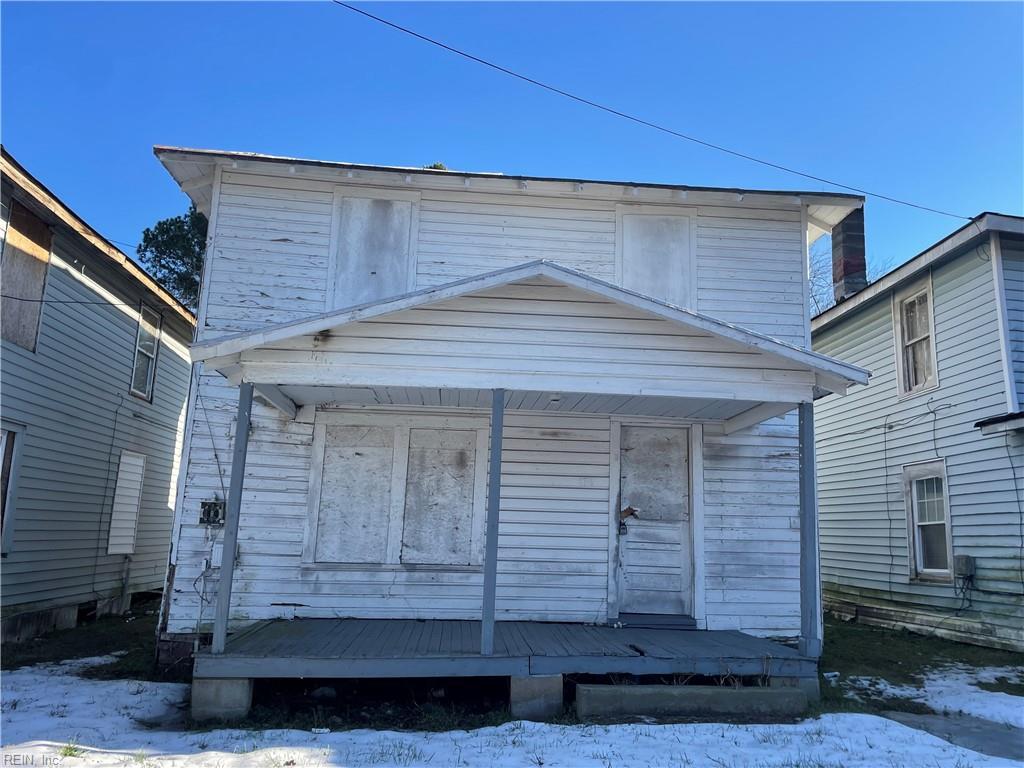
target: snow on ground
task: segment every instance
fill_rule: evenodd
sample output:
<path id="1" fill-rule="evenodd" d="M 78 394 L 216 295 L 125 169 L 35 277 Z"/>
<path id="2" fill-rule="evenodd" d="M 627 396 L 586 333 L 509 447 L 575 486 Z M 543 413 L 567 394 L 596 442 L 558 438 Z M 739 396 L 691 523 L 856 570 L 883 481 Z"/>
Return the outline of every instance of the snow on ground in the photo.
<path id="1" fill-rule="evenodd" d="M 855 697 L 861 691 L 877 696 L 908 698 L 922 703 L 941 713 L 961 713 L 1003 724 L 1024 728 L 1024 699 L 1006 693 L 989 691 L 978 687 L 977 682 L 993 682 L 1000 678 L 1006 678 L 1013 682 L 1024 683 L 1024 667 L 988 667 L 978 668 L 954 664 L 926 671 L 921 688 L 891 684 L 881 678 L 867 677 L 851 677 L 846 682 L 848 692 Z"/>
<path id="2" fill-rule="evenodd" d="M 226 729 L 204 732 L 146 728 L 139 720 L 165 719 L 179 711 L 188 693 L 185 685 L 147 682 L 86 680 L 75 675 L 82 667 L 110 660 L 102 658 L 29 667 L 5 673 L 2 679 L 2 765 L 119 766 L 197 766 L 201 768 L 312 766 L 478 766 L 593 766 L 603 768 L 713 766 L 735 768 L 813 768 L 866 767 L 991 768 L 1021 765 L 1012 761 L 980 755 L 883 718 L 853 714 L 829 715 L 792 725 L 652 724 L 569 726 L 516 722 L 493 728 L 439 733 L 409 733 L 361 730 L 318 735 L 298 730 L 249 731 Z"/>

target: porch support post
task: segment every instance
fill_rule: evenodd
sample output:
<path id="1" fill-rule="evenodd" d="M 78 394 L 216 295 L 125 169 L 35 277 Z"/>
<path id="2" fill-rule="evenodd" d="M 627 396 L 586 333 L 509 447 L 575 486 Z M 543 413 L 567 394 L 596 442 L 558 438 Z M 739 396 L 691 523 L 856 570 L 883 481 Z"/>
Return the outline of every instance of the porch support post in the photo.
<path id="1" fill-rule="evenodd" d="M 492 404 L 490 424 L 490 454 L 488 480 L 488 493 L 486 515 L 482 613 L 481 622 L 481 654 L 485 656 L 493 655 L 494 641 L 499 521 L 504 403 L 505 389 L 493 389 L 492 394 Z"/>
<path id="2" fill-rule="evenodd" d="M 240 385 L 229 488 L 224 522 L 222 563 L 218 582 L 217 599 L 211 651 L 215 654 L 223 653 L 225 647 L 240 517 L 241 499 L 250 426 L 254 385 L 247 382 Z"/>
<path id="3" fill-rule="evenodd" d="M 813 403 L 803 402 L 798 405 L 799 429 L 799 484 L 800 506 L 800 583 L 801 627 L 799 648 L 801 655 L 816 658 L 821 656 L 823 639 L 821 607 L 818 533 L 818 517 L 816 501 L 816 484 Z"/>

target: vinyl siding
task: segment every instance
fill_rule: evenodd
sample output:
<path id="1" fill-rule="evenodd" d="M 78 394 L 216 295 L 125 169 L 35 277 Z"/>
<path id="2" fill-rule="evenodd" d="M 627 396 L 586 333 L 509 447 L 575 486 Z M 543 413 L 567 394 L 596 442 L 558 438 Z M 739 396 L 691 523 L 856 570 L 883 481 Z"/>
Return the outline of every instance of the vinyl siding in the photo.
<path id="1" fill-rule="evenodd" d="M 1021 512 L 1014 485 L 1014 464 L 1021 465 L 1021 444 L 1003 436 L 983 436 L 972 426 L 979 420 L 1005 413 L 1005 396 L 991 263 L 976 249 L 932 270 L 938 389 L 899 400 L 897 388 L 892 313 L 889 295 L 862 307 L 815 337 L 815 350 L 872 370 L 872 381 L 844 398 L 830 396 L 816 403 L 817 447 L 822 573 L 826 598 L 889 611 L 902 621 L 930 628 L 941 623 L 949 631 L 1021 646 L 1024 615 Z M 973 555 L 977 563 L 976 587 L 967 608 L 950 584 L 930 584 L 912 580 L 902 473 L 904 464 L 945 458 L 954 554 Z"/>
<path id="2" fill-rule="evenodd" d="M 59 230 L 54 237 L 37 350 L 32 353 L 4 341 L 2 375 L 3 420 L 25 425 L 11 532 L 3 564 L 3 609 L 75 604 L 121 592 L 125 556 L 106 554 L 119 455 L 123 449 L 146 455 L 146 470 L 129 586 L 131 591 L 162 588 L 170 540 L 177 462 L 181 447 L 190 367 L 185 342 L 173 339 L 167 326 L 162 334 L 152 404 L 129 395 L 141 291 L 113 290 L 103 282 L 102 271 Z"/>
<path id="3" fill-rule="evenodd" d="M 611 445 L 609 416 L 511 412 L 506 414 L 497 605 L 498 618 L 602 621 L 608 610 Z M 474 570 L 395 570 L 308 567 L 301 564 L 312 449 L 312 424 L 284 421 L 277 412 L 256 403 L 248 456 L 238 561 L 231 613 L 232 627 L 270 616 L 423 616 L 479 618 L 482 578 Z M 330 308 L 332 207 L 337 182 L 223 170 L 215 187 L 211 256 L 207 263 L 199 337 L 207 339 L 310 316 Z M 709 535 L 708 628 L 729 627 L 764 635 L 794 635 L 799 627 L 795 474 L 795 418 L 715 440 L 706 496 L 713 527 Z M 610 282 L 616 280 L 616 205 L 615 201 L 423 189 L 419 195 L 411 288 L 432 286 L 542 258 Z M 696 220 L 694 260 L 696 310 L 796 344 L 808 344 L 803 292 L 805 262 L 799 205 L 757 208 L 737 204 L 681 207 Z M 378 355 L 381 342 L 406 355 L 396 369 L 412 372 L 441 363 L 428 360 L 439 340 L 466 338 L 467 356 L 509 359 L 525 355 L 516 345 L 529 342 L 538 360 L 583 357 L 591 372 L 651 365 L 649 354 L 637 359 L 636 344 L 678 362 L 710 353 L 706 340 L 686 337 L 700 348 L 674 347 L 671 336 L 646 336 L 637 328 L 651 321 L 615 315 L 616 306 L 589 307 L 610 333 L 627 324 L 636 337 L 588 346 L 545 315 L 507 337 L 506 332 L 536 308 L 497 311 L 497 305 L 556 304 L 547 297 L 526 295 L 475 298 L 479 306 L 412 311 L 408 322 L 365 323 L 342 334 L 359 342 L 362 356 Z M 218 569 L 208 567 L 220 532 L 197 524 L 200 501 L 223 495 L 228 482 L 237 391 L 218 375 L 203 374 L 192 414 L 183 500 L 178 512 L 175 580 L 168 621 L 169 632 L 191 632 L 212 622 Z M 784 471 L 786 478 L 757 487 L 740 479 L 751 471 Z M 730 372 L 747 371 L 765 385 L 765 371 L 737 360 Z M 385 398 L 418 393 L 395 386 L 382 391 Z M 459 390 L 458 401 L 479 405 L 473 390 Z M 778 554 L 765 552 L 764 541 L 779 538 Z M 349 356 L 339 370 L 359 361 Z"/>
<path id="4" fill-rule="evenodd" d="M 1008 327 L 1009 346 L 1008 350 L 1013 382 L 1015 386 L 1019 406 L 1024 409 L 1024 243 L 1003 237 L 1001 241 L 1002 265 Z"/>

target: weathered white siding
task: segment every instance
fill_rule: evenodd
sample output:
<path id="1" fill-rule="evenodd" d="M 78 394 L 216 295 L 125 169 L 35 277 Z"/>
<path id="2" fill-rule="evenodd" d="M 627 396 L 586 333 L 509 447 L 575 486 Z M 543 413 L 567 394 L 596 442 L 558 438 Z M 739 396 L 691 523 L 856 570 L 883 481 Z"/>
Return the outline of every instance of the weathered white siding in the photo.
<path id="1" fill-rule="evenodd" d="M 146 469 L 129 583 L 130 591 L 161 589 L 166 566 L 174 502 L 174 485 L 183 432 L 190 366 L 184 342 L 174 340 L 167 328 L 161 338 L 152 404 L 129 395 L 141 290 L 110 285 L 96 261 L 59 232 L 54 236 L 37 347 L 34 353 L 3 341 L 2 364 L 3 419 L 25 426 L 9 547 L 3 562 L 3 605 L 6 610 L 74 604 L 121 593 L 125 554 L 107 555 L 108 535 L 120 452 L 126 449 L 146 456 Z"/>
<path id="2" fill-rule="evenodd" d="M 344 184 L 297 177 L 277 177 L 225 170 L 219 187 L 204 333 L 246 330 L 331 309 L 327 288 L 331 273 L 331 231 L 335 189 Z M 437 285 L 542 258 L 610 282 L 616 281 L 616 212 L 630 211 L 630 205 L 612 201 L 433 190 L 421 189 L 415 241 L 415 288 Z M 656 206 L 660 210 L 692 215 L 696 223 L 696 252 L 697 298 L 695 310 L 795 344 L 808 345 L 803 287 L 805 270 L 801 214 L 799 205 L 757 208 L 738 203 L 734 206 Z M 666 269 L 683 270 L 685 265 L 666 265 Z"/>
<path id="3" fill-rule="evenodd" d="M 704 471 L 706 606 L 708 629 L 738 629 L 754 635 L 798 636 L 800 625 L 799 533 L 799 491 L 797 418 L 795 412 L 728 436 L 716 435 L 705 430 Z"/>
<path id="4" fill-rule="evenodd" d="M 973 423 L 1005 412 L 1006 404 L 992 271 L 986 244 L 934 269 L 932 276 L 938 388 L 912 397 L 898 399 L 891 304 L 888 295 L 859 309 L 815 337 L 815 350 L 872 370 L 871 383 L 842 398 L 830 396 L 816 403 L 822 577 L 828 598 L 885 610 L 908 624 L 1000 639 L 1009 643 L 1024 644 L 1024 584 L 1021 559 L 1022 547 L 1021 509 L 1012 478 L 1023 462 L 1021 444 L 1006 436 L 983 436 Z M 902 476 L 903 464 L 945 458 L 954 554 L 972 554 L 977 560 L 976 586 L 968 608 L 950 584 L 931 584 L 912 580 Z"/>
<path id="5" fill-rule="evenodd" d="M 513 412 L 507 413 L 503 458 L 497 617 L 601 621 L 608 611 L 613 459 L 608 416 Z M 232 615 L 233 626 L 270 616 L 410 616 L 479 617 L 483 578 L 477 568 L 393 569 L 302 565 L 302 550 L 312 456 L 313 424 L 283 421 L 278 412 L 256 404 L 249 450 Z M 360 361 L 349 355 L 339 369 L 393 355 L 400 371 L 441 365 L 438 342 L 463 340 L 468 360 L 533 359 L 539 364 L 570 355 L 591 375 L 663 366 L 675 375 L 689 366 L 695 375 L 715 356 L 729 381 L 753 375 L 761 388 L 790 377 L 788 370 L 769 372 L 699 336 L 650 333 L 651 319 L 623 315 L 622 307 L 578 297 L 572 301 L 522 293 L 553 290 L 527 286 L 472 299 L 478 305 L 410 310 L 408 322 L 363 323 L 317 344 L 329 358 L 333 346 L 355 339 L 361 345 Z M 214 191 L 212 237 L 200 317 L 200 340 L 314 315 L 332 307 L 332 232 L 336 188 L 347 184 L 286 175 L 272 176 L 224 168 Z M 723 438 L 709 433 L 707 571 L 708 628 L 733 627 L 763 635 L 793 635 L 799 628 L 795 422 L 792 418 Z M 432 286 L 542 258 L 613 283 L 618 275 L 616 217 L 629 207 L 609 200 L 422 189 L 415 220 L 413 289 Z M 735 205 L 659 207 L 693 216 L 695 237 L 689 250 L 697 310 L 795 344 L 808 345 L 803 291 L 805 263 L 800 206 L 754 207 L 737 201 Z M 237 389 L 210 374 L 203 375 L 192 423 L 168 631 L 188 633 L 211 623 L 218 570 L 210 565 L 219 531 L 198 525 L 200 501 L 223 495 L 228 480 Z M 581 322 L 608 326 L 581 344 Z M 769 554 L 763 543 L 770 540 L 778 554 Z"/>
<path id="6" fill-rule="evenodd" d="M 249 449 L 231 617 L 237 622 L 280 616 L 323 616 L 479 618 L 482 583 L 481 567 L 335 566 L 302 562 L 314 425 L 285 421 L 273 410 L 256 407 Z M 511 412 L 507 415 L 503 454 L 497 609 L 499 617 L 595 621 L 605 617 L 608 576 L 609 418 Z M 224 482 L 230 469 L 233 388 L 207 382 L 201 393 L 209 411 L 213 442 L 205 429 L 196 432 L 187 482 L 169 626 L 171 632 L 195 631 L 201 597 L 211 601 L 216 591 L 216 577 L 204 582 L 202 574 L 217 532 L 198 525 L 199 503 L 220 490 L 213 445 L 221 457 Z M 203 622 L 212 621 L 212 601 L 205 603 Z M 197 590 L 185 587 L 198 578 Z"/>
<path id="7" fill-rule="evenodd" d="M 1024 242 L 1001 237 L 1001 246 L 1004 289 L 1008 327 L 1009 347 L 1008 351 L 1013 383 L 1016 389 L 1018 404 L 1024 409 Z"/>

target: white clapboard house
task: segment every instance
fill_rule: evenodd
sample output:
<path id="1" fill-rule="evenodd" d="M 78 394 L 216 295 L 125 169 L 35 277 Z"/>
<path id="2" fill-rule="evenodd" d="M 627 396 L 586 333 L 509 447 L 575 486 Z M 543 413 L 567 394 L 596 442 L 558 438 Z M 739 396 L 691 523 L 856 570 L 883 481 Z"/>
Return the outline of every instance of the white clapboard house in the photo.
<path id="1" fill-rule="evenodd" d="M 826 604 L 837 613 L 871 623 L 905 628 L 968 642 L 1024 652 L 1024 289 L 1024 218 L 985 212 L 876 282 L 866 286 L 862 261 L 848 235 L 845 251 L 835 253 L 834 272 L 839 303 L 813 320 L 814 349 L 872 369 L 872 382 L 846 398 L 827 397 L 817 402 L 822 567 Z"/>
<path id="2" fill-rule="evenodd" d="M 564 673 L 665 673 L 815 680 L 821 637 L 810 402 L 867 381 L 867 372 L 810 350 L 807 243 L 862 207 L 860 196 L 752 191 L 369 166 L 158 146 L 155 154 L 211 222 L 194 359 L 202 371 L 190 408 L 173 555 L 171 596 L 162 631 L 165 654 L 213 635 L 195 658 L 194 711 L 234 714 L 247 709 L 253 677 L 510 676 L 513 707 L 526 712 L 530 690 L 558 690 Z"/>

